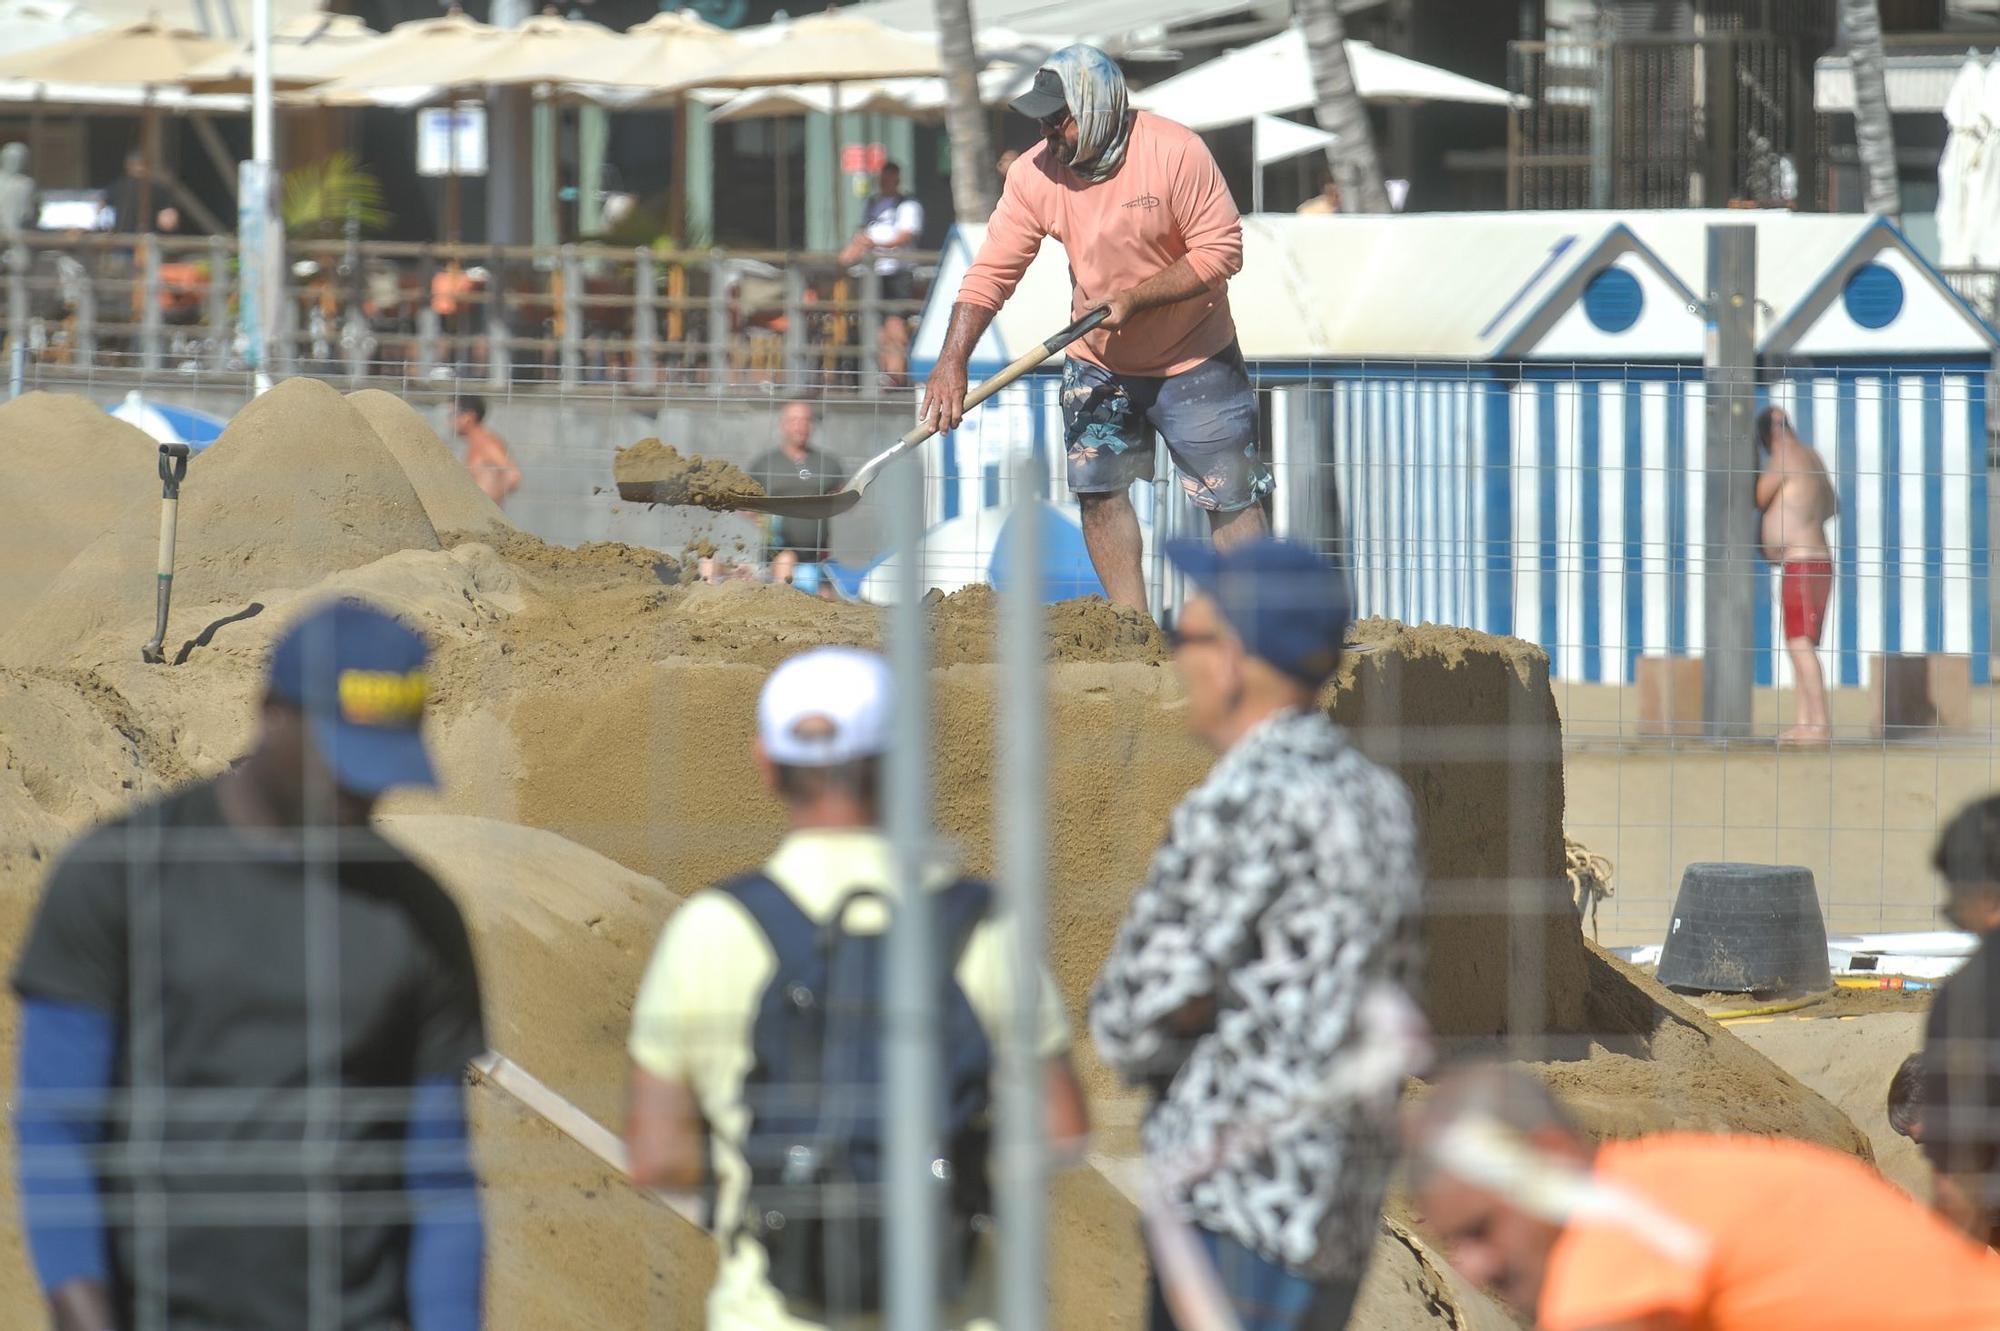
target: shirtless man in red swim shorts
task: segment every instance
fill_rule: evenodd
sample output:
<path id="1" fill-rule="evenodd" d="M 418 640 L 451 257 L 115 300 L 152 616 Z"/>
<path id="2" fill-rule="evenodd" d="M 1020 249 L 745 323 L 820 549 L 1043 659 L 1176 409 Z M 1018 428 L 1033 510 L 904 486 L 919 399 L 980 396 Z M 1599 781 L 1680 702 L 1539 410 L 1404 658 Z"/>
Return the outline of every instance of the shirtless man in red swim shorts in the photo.
<path id="1" fill-rule="evenodd" d="M 1795 680 L 1797 722 L 1778 736 L 1782 744 L 1825 744 L 1831 732 L 1825 683 L 1818 653 L 1835 571 L 1825 526 L 1837 511 L 1837 500 L 1826 467 L 1817 453 L 1797 437 L 1786 412 L 1773 406 L 1759 415 L 1756 430 L 1764 465 L 1756 481 L 1755 500 L 1761 514 L 1761 539 L 1766 558 L 1779 567 L 1784 632 Z"/>

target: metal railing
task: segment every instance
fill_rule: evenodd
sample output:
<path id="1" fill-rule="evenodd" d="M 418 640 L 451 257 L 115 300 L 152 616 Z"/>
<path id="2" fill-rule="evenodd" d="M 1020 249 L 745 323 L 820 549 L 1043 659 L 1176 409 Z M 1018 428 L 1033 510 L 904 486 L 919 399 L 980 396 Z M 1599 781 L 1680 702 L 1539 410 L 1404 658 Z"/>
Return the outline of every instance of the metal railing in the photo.
<path id="1" fill-rule="evenodd" d="M 888 299 L 871 261 L 850 269 L 834 253 L 724 250 L 677 252 L 584 245 L 509 247 L 313 240 L 287 245 L 288 278 L 269 354 L 272 371 L 360 381 L 430 379 L 482 382 L 493 389 L 614 383 L 645 392 L 702 389 L 721 395 L 749 387 L 873 395 L 895 385 L 884 373 L 883 325 L 892 318 L 913 326 L 937 255 L 909 254 L 919 285 L 910 298 Z M 55 366 L 128 368 L 148 373 L 246 368 L 237 330 L 237 251 L 230 237 L 74 235 L 30 238 L 0 258 L 5 283 L 4 338 L 31 360 Z"/>

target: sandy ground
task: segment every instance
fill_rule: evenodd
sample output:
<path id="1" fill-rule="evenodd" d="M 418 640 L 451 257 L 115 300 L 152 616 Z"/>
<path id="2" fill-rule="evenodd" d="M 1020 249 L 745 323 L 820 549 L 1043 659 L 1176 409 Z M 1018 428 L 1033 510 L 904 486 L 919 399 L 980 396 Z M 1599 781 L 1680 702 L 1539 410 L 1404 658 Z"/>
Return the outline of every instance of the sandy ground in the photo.
<path id="1" fill-rule="evenodd" d="M 433 739 L 447 791 L 393 801 L 389 828 L 438 869 L 471 918 L 501 1049 L 607 1125 L 617 1125 L 629 999 L 659 924 L 684 894 L 760 858 L 780 834 L 779 810 L 759 791 L 747 760 L 756 687 L 771 664 L 814 642 L 875 642 L 878 615 L 769 586 L 676 587 L 673 560 L 618 545 L 559 551 L 493 523 L 464 492 L 472 487 L 383 403 L 352 404 L 321 385 L 292 380 L 247 409 L 191 471 L 171 645 L 185 664 L 147 668 L 135 656 L 151 622 L 151 542 L 124 530 L 112 495 L 99 528 L 0 639 L 0 952 L 10 953 L 49 862 L 87 824 L 165 786 L 217 771 L 245 746 L 267 646 L 301 607 L 335 592 L 369 595 L 422 627 L 435 645 Z M 1453 1052 L 1512 1050 L 1572 1097 L 1594 1130 L 1626 1134 L 1675 1124 L 1786 1133 L 1866 1155 L 1869 1143 L 1833 1106 L 1673 997 L 1582 944 L 1558 877 L 1566 773 L 1544 659 L 1532 647 L 1462 632 L 1373 623 L 1325 704 L 1412 787 L 1427 842 L 1428 1007 Z M 1171 808 L 1209 762 L 1182 731 L 1179 691 L 1151 626 L 1098 602 L 1057 606 L 1051 614 L 1050 962 L 1074 1016 Z M 709 1259 L 700 1234 L 620 1185 L 589 1157 L 482 1089 L 477 1141 L 495 1208 L 492 1304 L 504 1326 L 692 1326 Z M 996 703 L 992 597 L 982 589 L 932 605 L 935 815 L 941 831 L 976 871 L 993 867 Z M 1059 1184 L 1053 1250 L 1055 1325 L 1132 1327 L 1142 1278 L 1128 1204 L 1094 1175 Z M 1360 1327 L 1488 1325 L 1491 1310 L 1439 1274 L 1417 1239 L 1385 1231 Z M 1138 1109 L 1095 1065 L 1084 1042 L 1077 1051 L 1110 1142 Z M 0 1247 L 0 1308 L 33 1307 L 19 1253 Z M 0 1068 L 12 1069 L 13 1010 L 0 1003 Z M 450 527 L 464 512 L 487 523 L 474 540 Z"/>
<path id="2" fill-rule="evenodd" d="M 1885 1105 L 1888 1082 L 1903 1059 L 1923 1046 L 1923 1012 L 1909 1012 L 1877 1012 L 1845 1017 L 1786 1015 L 1730 1023 L 1730 1033 L 1825 1097 L 1868 1135 L 1878 1166 L 1886 1177 L 1923 1199 L 1930 1196 L 1930 1171 L 1918 1147 L 1889 1128 Z"/>

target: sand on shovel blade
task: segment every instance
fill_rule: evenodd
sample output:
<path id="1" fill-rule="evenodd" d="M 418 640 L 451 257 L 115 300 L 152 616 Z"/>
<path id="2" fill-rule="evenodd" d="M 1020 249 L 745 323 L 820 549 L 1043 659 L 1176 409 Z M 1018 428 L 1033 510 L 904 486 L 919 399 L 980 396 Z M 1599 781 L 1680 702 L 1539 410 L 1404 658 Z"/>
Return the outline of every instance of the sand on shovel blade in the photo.
<path id="1" fill-rule="evenodd" d="M 733 463 L 694 455 L 683 456 L 675 448 L 650 437 L 618 451 L 613 462 L 618 495 L 626 501 L 691 506 L 727 511 L 740 507 L 744 500 L 766 497 L 765 488 Z"/>

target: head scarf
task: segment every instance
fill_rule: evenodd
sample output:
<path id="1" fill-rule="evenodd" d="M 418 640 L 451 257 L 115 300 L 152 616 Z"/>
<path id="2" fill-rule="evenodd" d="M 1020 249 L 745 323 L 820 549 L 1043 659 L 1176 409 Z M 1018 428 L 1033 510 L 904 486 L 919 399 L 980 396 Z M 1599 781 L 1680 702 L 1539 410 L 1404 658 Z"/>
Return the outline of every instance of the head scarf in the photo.
<path id="1" fill-rule="evenodd" d="M 1115 61 L 1099 48 L 1079 43 L 1060 49 L 1049 57 L 1043 66 L 1056 72 L 1062 83 L 1067 104 L 1079 127 L 1079 139 L 1070 169 L 1093 182 L 1105 180 L 1118 171 L 1126 151 L 1132 121 L 1124 76 Z"/>

